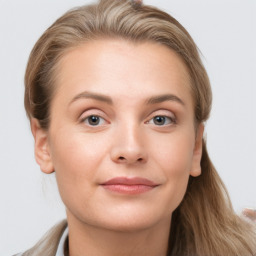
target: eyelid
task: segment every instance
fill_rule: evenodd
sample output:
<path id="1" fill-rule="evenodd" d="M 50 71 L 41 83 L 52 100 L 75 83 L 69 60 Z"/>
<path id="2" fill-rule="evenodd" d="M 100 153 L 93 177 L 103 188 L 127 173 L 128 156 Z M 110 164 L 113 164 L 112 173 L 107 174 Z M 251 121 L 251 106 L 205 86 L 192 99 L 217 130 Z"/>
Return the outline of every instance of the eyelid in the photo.
<path id="1" fill-rule="evenodd" d="M 172 119 L 176 119 L 176 115 L 171 111 L 166 109 L 157 109 L 159 110 L 152 111 L 149 115 L 148 121 L 150 119 L 151 119 L 156 116 L 164 116 L 168 117 Z"/>
<path id="2" fill-rule="evenodd" d="M 89 108 L 84 110 L 83 110 L 81 114 L 80 115 L 79 119 L 82 119 L 89 116 L 96 115 L 94 116 L 99 116 L 105 119 L 106 118 L 106 114 L 101 110 L 97 108 Z"/>

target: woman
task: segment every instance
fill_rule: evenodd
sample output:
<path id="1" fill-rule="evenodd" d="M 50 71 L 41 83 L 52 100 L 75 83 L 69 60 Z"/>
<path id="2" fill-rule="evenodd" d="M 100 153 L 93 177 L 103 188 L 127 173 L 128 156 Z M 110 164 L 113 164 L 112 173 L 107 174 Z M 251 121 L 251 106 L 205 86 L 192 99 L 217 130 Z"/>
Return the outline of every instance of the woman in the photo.
<path id="1" fill-rule="evenodd" d="M 139 1 L 102 0 L 97 4 L 82 7 L 70 11 L 56 21 L 41 37 L 32 51 L 28 64 L 25 79 L 25 107 L 31 123 L 32 132 L 35 139 L 35 154 L 37 162 L 44 173 L 55 172 L 60 194 L 66 207 L 67 219 L 52 229 L 49 234 L 34 247 L 21 255 L 194 255 L 204 256 L 219 255 L 254 255 L 256 251 L 256 234 L 253 225 L 241 219 L 234 213 L 226 190 L 208 156 L 203 135 L 205 122 L 209 116 L 211 105 L 211 91 L 207 74 L 202 64 L 195 44 L 189 34 L 174 18 L 163 12 L 152 7 L 142 5 Z"/>

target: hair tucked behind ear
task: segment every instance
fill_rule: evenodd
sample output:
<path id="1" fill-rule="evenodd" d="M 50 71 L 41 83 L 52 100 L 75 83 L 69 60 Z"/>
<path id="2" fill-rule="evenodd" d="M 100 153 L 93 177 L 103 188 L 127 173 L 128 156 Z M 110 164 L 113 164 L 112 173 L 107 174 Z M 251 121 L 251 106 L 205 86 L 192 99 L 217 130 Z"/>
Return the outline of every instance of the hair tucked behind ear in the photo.
<path id="1" fill-rule="evenodd" d="M 102 0 L 98 3 L 74 9 L 66 13 L 53 24 L 40 38 L 31 52 L 25 76 L 25 107 L 29 118 L 33 117 L 38 119 L 42 128 L 48 129 L 50 122 L 50 104 L 55 91 L 54 82 L 59 61 L 68 49 L 89 41 L 107 38 L 118 38 L 138 43 L 147 41 L 164 45 L 177 53 L 186 65 L 190 75 L 191 85 L 191 92 L 194 102 L 195 123 L 197 125 L 207 120 L 210 113 L 212 98 L 210 85 L 208 77 L 200 58 L 197 47 L 188 33 L 180 23 L 168 14 L 153 7 L 142 5 L 141 1 L 117 0 Z M 181 204 L 173 214 L 170 236 L 169 255 L 182 256 L 247 256 L 256 254 L 256 236 L 254 227 L 238 217 L 233 211 L 227 191 L 209 158 L 204 141 L 201 164 L 202 174 L 197 178 L 190 177 L 186 194 Z"/>

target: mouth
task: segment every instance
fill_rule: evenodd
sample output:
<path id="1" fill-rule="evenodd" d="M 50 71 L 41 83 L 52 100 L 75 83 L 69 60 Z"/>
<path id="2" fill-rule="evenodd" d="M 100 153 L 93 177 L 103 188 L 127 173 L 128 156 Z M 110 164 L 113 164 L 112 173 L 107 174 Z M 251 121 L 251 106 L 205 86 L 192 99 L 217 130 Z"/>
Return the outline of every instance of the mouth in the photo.
<path id="1" fill-rule="evenodd" d="M 144 178 L 138 177 L 131 178 L 123 177 L 117 177 L 112 179 L 111 179 L 101 184 L 100 185 L 105 189 L 114 192 L 124 194 L 139 194 L 147 192 L 152 190 L 158 186 L 160 185 L 158 184 L 157 184 L 150 180 Z"/>

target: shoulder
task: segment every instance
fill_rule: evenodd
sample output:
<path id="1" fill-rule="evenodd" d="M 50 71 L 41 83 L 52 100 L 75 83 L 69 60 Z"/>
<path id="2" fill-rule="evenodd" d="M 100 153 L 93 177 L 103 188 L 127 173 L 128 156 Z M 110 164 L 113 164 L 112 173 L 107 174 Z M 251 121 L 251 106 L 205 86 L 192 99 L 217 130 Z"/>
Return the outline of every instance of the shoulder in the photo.
<path id="1" fill-rule="evenodd" d="M 55 256 L 58 246 L 60 240 L 63 233 L 67 227 L 67 221 L 63 220 L 50 229 L 32 248 L 22 253 L 17 254 L 12 256 L 36 256 L 40 255 Z"/>

